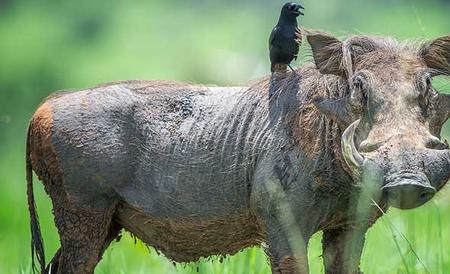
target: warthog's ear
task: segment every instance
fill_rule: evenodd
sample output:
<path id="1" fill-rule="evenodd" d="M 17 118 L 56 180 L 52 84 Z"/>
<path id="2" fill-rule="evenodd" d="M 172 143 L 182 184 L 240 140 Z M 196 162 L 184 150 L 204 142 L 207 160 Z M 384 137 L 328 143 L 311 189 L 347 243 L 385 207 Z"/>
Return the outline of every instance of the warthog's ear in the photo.
<path id="1" fill-rule="evenodd" d="M 324 114 L 328 117 L 346 125 L 348 125 L 350 120 L 349 114 L 347 109 L 348 101 L 347 97 L 335 100 L 331 100 L 322 98 L 316 98 L 312 103 L 317 107 L 320 112 Z"/>
<path id="2" fill-rule="evenodd" d="M 342 98 L 333 100 L 322 98 L 315 98 L 312 102 L 320 112 L 329 118 L 336 121 L 340 125 L 346 128 L 360 116 L 362 110 L 360 104 L 358 103 L 362 100 L 355 95 L 350 94 Z"/>
<path id="3" fill-rule="evenodd" d="M 307 33 L 306 37 L 308 42 L 311 46 L 314 60 L 317 68 L 321 73 L 326 74 L 332 74 L 336 75 L 341 76 L 345 75 L 345 70 L 341 67 L 343 57 L 342 42 L 335 38 L 322 33 Z"/>
<path id="4" fill-rule="evenodd" d="M 441 37 L 424 45 L 421 49 L 419 53 L 428 67 L 435 70 L 434 75 L 450 75 L 450 35 L 447 36 Z M 441 129 L 444 124 L 450 117 L 450 94 L 438 93 L 431 100 L 432 110 L 430 120 L 430 127 L 433 134 L 439 136 Z"/>
<path id="5" fill-rule="evenodd" d="M 435 96 L 430 99 L 430 118 L 429 123 L 432 134 L 436 136 L 440 136 L 440 134 L 442 127 L 449 118 L 450 116 L 450 94 L 442 93 L 436 93 Z"/>
<path id="6" fill-rule="evenodd" d="M 420 54 L 429 68 L 435 69 L 438 74 L 443 74 L 447 75 L 450 74 L 450 35 L 441 37 L 424 45 L 420 50 Z"/>

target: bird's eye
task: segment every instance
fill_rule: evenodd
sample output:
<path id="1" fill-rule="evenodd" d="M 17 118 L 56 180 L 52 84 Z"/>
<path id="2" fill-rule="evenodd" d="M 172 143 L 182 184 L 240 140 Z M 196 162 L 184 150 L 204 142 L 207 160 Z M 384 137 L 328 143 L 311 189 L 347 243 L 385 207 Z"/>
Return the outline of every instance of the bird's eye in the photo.
<path id="1" fill-rule="evenodd" d="M 293 10 L 295 9 L 295 3 L 294 5 L 293 3 L 289 5 L 288 9 L 292 11 Z"/>

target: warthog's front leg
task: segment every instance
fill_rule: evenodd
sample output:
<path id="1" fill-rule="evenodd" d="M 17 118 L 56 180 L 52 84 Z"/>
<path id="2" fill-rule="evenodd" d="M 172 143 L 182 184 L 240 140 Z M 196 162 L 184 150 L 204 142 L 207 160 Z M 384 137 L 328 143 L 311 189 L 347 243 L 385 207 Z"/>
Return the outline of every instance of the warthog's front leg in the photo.
<path id="1" fill-rule="evenodd" d="M 308 267 L 307 244 L 308 239 L 305 239 L 298 231 L 285 231 L 288 229 L 295 230 L 292 228 L 287 228 L 285 224 L 281 224 L 278 222 L 271 223 L 266 226 L 267 232 L 267 242 L 268 246 L 266 252 L 270 258 L 272 270 L 272 273 L 277 274 L 300 274 L 309 273 Z"/>
<path id="2" fill-rule="evenodd" d="M 362 227 L 357 227 L 355 228 L 345 228 L 330 230 L 325 230 L 323 233 L 323 257 L 325 268 L 325 272 L 328 274 L 339 274 L 344 273 L 349 274 L 362 273 L 359 268 L 361 255 L 365 240 L 365 234 L 368 228 Z"/>
<path id="3" fill-rule="evenodd" d="M 267 246 L 266 251 L 270 259 L 273 274 L 300 274 L 309 273 L 307 253 L 307 245 L 311 234 L 306 228 L 305 223 L 298 223 L 296 216 L 297 209 L 290 201 L 294 198 L 290 196 L 291 192 L 282 187 L 281 181 L 273 177 L 263 181 L 265 182 L 254 189 L 258 198 L 258 213 L 263 223 L 266 235 Z"/>

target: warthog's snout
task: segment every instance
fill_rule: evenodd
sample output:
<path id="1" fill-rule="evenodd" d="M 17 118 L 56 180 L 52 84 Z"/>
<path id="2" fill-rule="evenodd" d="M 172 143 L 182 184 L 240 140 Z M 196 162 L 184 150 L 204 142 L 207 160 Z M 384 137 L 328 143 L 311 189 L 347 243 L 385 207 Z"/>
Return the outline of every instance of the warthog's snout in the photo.
<path id="1" fill-rule="evenodd" d="M 385 184 L 380 188 L 384 198 L 390 206 L 402 209 L 410 209 L 418 207 L 422 205 L 431 199 L 437 191 L 441 189 L 450 178 L 450 150 L 446 149 L 448 147 L 445 142 L 437 141 L 444 146 L 431 149 L 427 148 L 417 149 L 409 149 L 405 140 L 401 141 L 405 144 L 392 149 L 390 145 L 380 150 L 384 153 L 379 153 L 378 150 L 371 153 L 360 153 L 357 148 L 354 142 L 354 138 L 355 132 L 360 120 L 356 120 L 342 133 L 341 144 L 342 154 L 344 159 L 354 178 L 361 180 L 364 176 L 373 173 Z"/>
<path id="2" fill-rule="evenodd" d="M 407 173 L 405 174 L 395 175 L 388 178 L 388 183 L 381 188 L 384 194 L 387 198 L 389 204 L 397 208 L 404 209 L 409 209 L 414 208 L 420 206 L 428 201 L 433 197 L 436 192 L 436 190 L 429 182 L 425 175 L 411 174 Z"/>

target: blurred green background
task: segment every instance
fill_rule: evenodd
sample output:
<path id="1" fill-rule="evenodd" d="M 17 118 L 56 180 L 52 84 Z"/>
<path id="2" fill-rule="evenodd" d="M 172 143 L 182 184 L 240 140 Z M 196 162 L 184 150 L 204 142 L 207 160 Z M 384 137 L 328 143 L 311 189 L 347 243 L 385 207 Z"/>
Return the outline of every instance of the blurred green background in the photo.
<path id="1" fill-rule="evenodd" d="M 105 82 L 129 79 L 169 79 L 207 84 L 228 85 L 242 85 L 267 73 L 269 69 L 267 43 L 268 36 L 277 19 L 282 1 L 257 0 L 135 1 L 103 1 L 0 0 L 0 273 L 30 273 L 29 223 L 25 194 L 24 149 L 27 122 L 39 103 L 51 92 L 62 89 L 85 88 Z M 450 273 L 450 191 L 444 190 L 435 199 L 419 209 L 403 211 L 393 209 L 370 230 L 361 265 L 366 273 Z M 450 2 L 441 0 L 413 1 L 303 0 L 307 15 L 299 20 L 304 27 L 328 31 L 341 37 L 356 33 L 370 33 L 394 36 L 400 39 L 427 39 L 448 34 L 450 30 Z M 259 248 L 253 248 L 225 260 L 223 264 L 216 260 L 203 260 L 197 264 L 175 266 L 151 249 L 150 256 L 145 246 L 126 235 L 121 241 L 112 245 L 97 268 L 95 273 L 192 273 L 266 273 L 270 273 L 265 256 Z M 38 182 L 35 188 L 48 261 L 60 245 L 52 219 L 50 202 Z M 320 239 L 320 233 L 310 243 L 311 273 L 322 273 Z M 450 90 L 445 80 L 439 86 L 444 90 Z M 444 129 L 444 137 L 449 137 L 449 125 Z M 302 54 L 306 55 L 307 47 L 303 47 Z M 410 241 L 412 249 L 402 235 Z M 390 222 L 396 227 L 391 229 Z"/>

